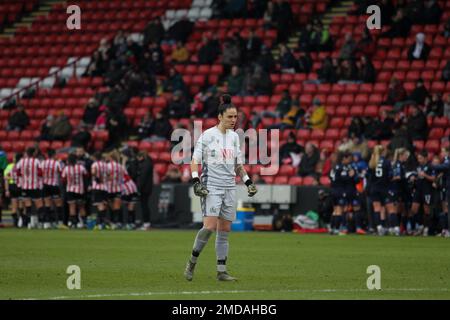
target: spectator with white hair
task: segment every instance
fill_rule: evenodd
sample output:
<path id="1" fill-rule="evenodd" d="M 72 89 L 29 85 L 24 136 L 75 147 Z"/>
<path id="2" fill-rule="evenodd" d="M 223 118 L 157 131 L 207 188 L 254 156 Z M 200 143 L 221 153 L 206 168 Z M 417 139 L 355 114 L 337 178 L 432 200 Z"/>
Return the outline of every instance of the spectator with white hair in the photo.
<path id="1" fill-rule="evenodd" d="M 415 60 L 427 60 L 430 51 L 430 47 L 425 41 L 425 34 L 423 33 L 420 33 L 416 34 L 416 40 L 415 44 L 411 45 L 411 46 L 408 51 L 408 58 L 410 61 Z"/>

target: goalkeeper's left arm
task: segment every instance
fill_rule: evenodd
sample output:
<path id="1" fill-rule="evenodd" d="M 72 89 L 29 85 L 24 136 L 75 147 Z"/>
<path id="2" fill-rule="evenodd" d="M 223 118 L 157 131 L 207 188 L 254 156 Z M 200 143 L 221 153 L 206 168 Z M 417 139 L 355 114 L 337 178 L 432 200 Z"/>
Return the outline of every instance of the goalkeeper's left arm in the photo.
<path id="1" fill-rule="evenodd" d="M 257 192 L 257 189 L 255 185 L 249 177 L 243 165 L 241 164 L 237 164 L 235 170 L 236 174 L 240 176 L 242 180 L 245 184 L 247 186 L 248 192 L 248 196 L 250 197 L 254 196 Z"/>

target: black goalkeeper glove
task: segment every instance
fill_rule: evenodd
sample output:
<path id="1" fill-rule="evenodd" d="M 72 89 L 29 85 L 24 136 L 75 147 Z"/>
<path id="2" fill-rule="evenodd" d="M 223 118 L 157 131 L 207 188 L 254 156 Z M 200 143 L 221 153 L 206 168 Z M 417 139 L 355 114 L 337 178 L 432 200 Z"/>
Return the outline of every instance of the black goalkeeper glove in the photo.
<path id="1" fill-rule="evenodd" d="M 205 197 L 207 196 L 209 192 L 205 186 L 201 183 L 199 178 L 195 178 L 193 179 L 194 187 L 194 194 L 200 197 Z"/>
<path id="2" fill-rule="evenodd" d="M 245 183 L 247 187 L 248 192 L 248 196 L 251 197 L 252 197 L 257 193 L 257 189 L 255 185 L 250 178 Z"/>

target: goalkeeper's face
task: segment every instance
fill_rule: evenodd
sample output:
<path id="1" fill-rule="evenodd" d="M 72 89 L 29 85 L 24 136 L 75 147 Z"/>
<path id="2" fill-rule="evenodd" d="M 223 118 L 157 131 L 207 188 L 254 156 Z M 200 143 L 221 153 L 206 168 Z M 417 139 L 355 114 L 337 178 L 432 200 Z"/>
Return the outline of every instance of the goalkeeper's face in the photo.
<path id="1" fill-rule="evenodd" d="M 224 129 L 234 129 L 237 119 L 237 112 L 236 108 L 229 108 L 228 110 L 227 108 L 223 114 L 219 114 L 219 120 Z"/>

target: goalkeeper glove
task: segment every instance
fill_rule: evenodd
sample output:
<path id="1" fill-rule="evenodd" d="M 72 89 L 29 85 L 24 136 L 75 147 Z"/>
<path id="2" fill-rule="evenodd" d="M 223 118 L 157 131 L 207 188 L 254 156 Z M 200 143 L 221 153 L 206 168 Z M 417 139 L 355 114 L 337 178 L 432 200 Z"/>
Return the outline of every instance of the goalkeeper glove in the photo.
<path id="1" fill-rule="evenodd" d="M 252 197 L 257 193 L 257 189 L 254 183 L 249 179 L 245 182 L 245 183 L 247 187 L 248 192 L 248 196 L 251 197 Z"/>
<path id="2" fill-rule="evenodd" d="M 199 178 L 195 178 L 193 179 L 194 187 L 194 194 L 200 197 L 205 197 L 207 196 L 209 192 L 205 186 L 201 183 Z"/>

